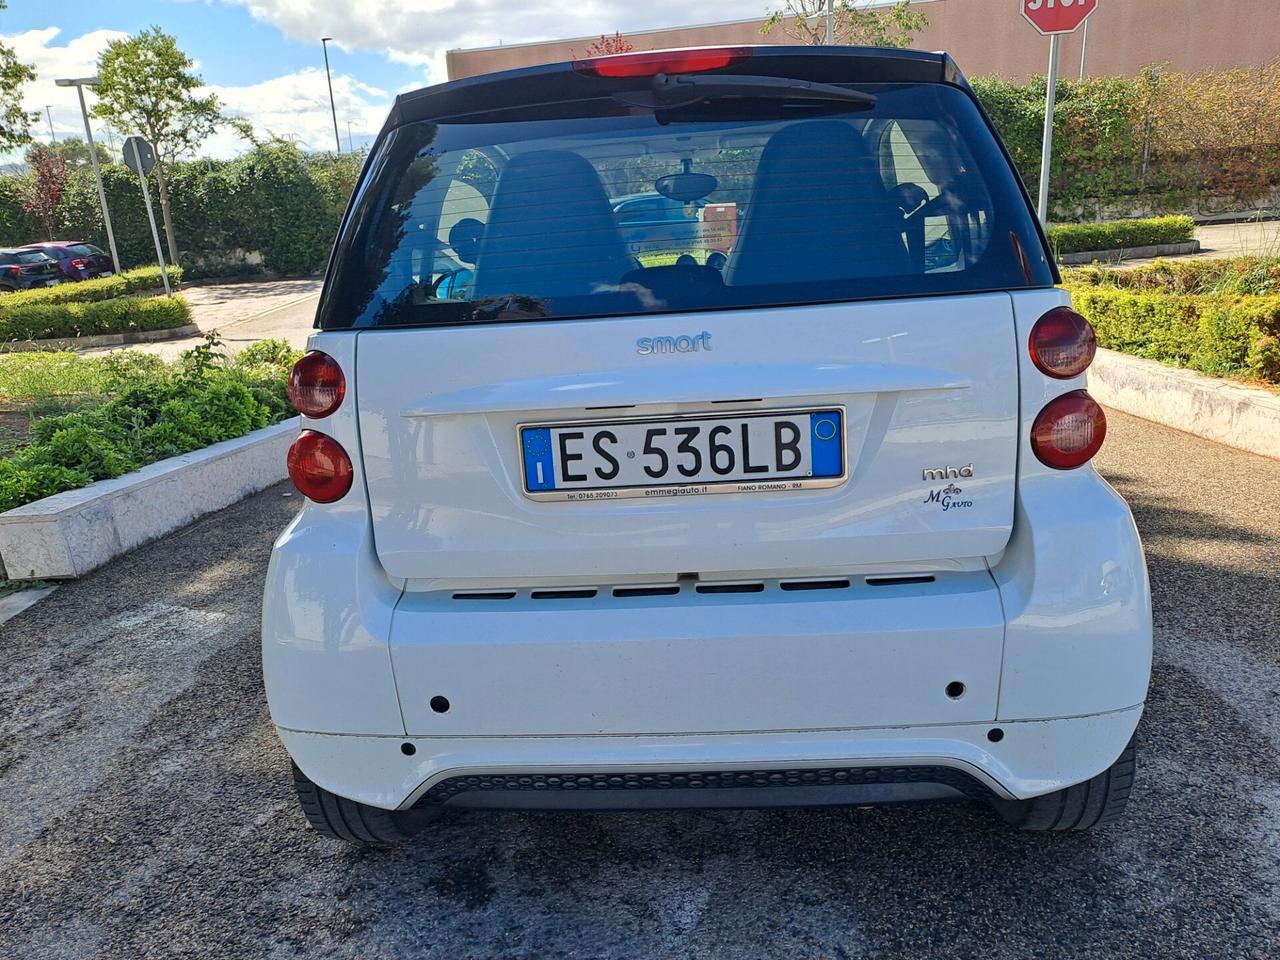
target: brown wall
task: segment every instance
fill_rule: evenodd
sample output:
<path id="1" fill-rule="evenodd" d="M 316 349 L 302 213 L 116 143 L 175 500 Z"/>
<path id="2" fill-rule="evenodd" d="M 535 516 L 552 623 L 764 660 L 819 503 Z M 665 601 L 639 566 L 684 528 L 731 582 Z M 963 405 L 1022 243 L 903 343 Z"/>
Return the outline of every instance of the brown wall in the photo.
<path id="1" fill-rule="evenodd" d="M 1135 74 L 1143 65 L 1168 62 L 1178 71 L 1195 72 L 1209 68 L 1253 67 L 1280 57 L 1280 5 L 1276 0 L 1101 0 L 1088 26 L 1088 74 Z M 949 51 L 968 75 L 997 73 L 1016 78 L 1046 71 L 1049 44 L 1020 16 L 1018 0 L 918 0 L 932 23 L 916 38 L 913 47 Z M 591 42 L 591 38 L 448 52 L 446 60 L 450 79 L 521 66 L 572 59 Z M 760 36 L 761 21 L 756 20 L 625 34 L 638 50 L 690 46 L 789 42 L 785 32 L 776 29 L 768 38 Z M 1062 67 L 1064 76 L 1075 77 L 1079 72 L 1082 32 L 1062 38 Z"/>

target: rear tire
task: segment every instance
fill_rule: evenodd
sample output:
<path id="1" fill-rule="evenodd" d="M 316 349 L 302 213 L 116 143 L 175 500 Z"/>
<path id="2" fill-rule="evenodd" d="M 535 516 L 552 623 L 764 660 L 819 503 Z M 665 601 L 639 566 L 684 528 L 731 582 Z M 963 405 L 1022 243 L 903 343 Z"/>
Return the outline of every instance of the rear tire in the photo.
<path id="1" fill-rule="evenodd" d="M 294 783 L 301 807 L 312 828 L 324 837 L 364 846 L 398 844 L 410 840 L 439 815 L 435 809 L 414 809 L 403 811 L 390 811 L 364 804 L 339 796 L 313 783 L 295 764 L 291 764 Z"/>
<path id="2" fill-rule="evenodd" d="M 1123 815 L 1133 784 L 1136 766 L 1136 745 L 1132 738 L 1121 755 L 1110 768 L 1088 781 L 1042 796 L 1020 801 L 993 801 L 994 806 L 1006 821 L 1022 830 L 1033 831 L 1087 831 L 1103 827 L 1117 820 Z"/>

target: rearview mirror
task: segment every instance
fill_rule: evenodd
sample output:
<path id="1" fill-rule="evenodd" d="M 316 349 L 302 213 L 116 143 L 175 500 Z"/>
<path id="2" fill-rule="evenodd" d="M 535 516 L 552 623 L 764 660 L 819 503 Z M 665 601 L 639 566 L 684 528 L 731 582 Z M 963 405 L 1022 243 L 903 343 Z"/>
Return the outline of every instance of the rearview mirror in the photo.
<path id="1" fill-rule="evenodd" d="M 687 203 L 705 198 L 718 188 L 718 178 L 708 174 L 683 172 L 660 177 L 655 183 L 656 192 L 669 199 Z"/>

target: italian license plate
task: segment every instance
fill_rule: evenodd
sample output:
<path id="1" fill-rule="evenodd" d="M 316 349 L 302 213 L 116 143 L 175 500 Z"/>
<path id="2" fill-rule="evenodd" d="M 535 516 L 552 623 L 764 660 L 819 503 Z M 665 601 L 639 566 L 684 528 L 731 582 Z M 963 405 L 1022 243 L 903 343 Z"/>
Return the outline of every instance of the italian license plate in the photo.
<path id="1" fill-rule="evenodd" d="M 839 485 L 846 477 L 845 437 L 843 409 L 826 409 L 528 425 L 519 428 L 525 495 L 536 500 L 579 500 L 682 496 L 728 493 L 782 492 Z"/>

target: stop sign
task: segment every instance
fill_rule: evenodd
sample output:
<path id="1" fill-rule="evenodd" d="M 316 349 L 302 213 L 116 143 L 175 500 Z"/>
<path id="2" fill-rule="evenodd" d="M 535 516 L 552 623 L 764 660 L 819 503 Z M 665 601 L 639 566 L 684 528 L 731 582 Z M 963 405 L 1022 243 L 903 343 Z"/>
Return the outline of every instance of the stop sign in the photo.
<path id="1" fill-rule="evenodd" d="M 1041 34 L 1048 35 L 1075 32 L 1097 8 L 1098 0 L 1020 0 L 1023 15 Z"/>

